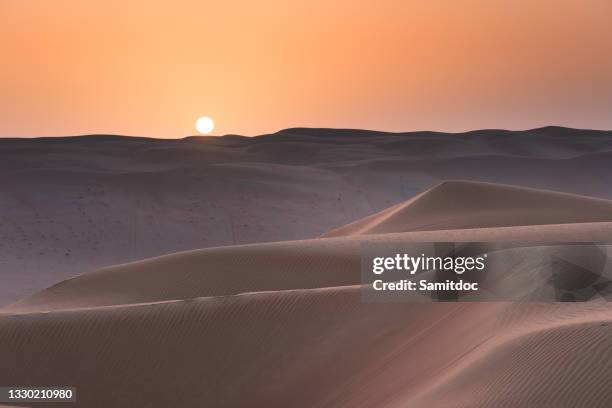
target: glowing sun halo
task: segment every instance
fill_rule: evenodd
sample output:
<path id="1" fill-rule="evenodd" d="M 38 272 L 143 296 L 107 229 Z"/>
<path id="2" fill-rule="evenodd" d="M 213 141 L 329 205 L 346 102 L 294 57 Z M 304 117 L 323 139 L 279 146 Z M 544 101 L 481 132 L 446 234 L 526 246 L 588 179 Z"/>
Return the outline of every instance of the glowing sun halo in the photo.
<path id="1" fill-rule="evenodd" d="M 212 119 L 208 117 L 204 116 L 199 118 L 198 118 L 196 122 L 196 128 L 199 133 L 204 134 L 209 134 L 214 128 L 214 123 Z"/>

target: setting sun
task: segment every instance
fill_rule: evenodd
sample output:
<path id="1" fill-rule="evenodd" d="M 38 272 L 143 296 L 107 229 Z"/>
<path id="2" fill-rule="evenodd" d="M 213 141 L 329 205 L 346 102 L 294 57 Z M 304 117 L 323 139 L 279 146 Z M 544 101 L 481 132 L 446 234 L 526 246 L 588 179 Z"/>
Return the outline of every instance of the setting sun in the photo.
<path id="1" fill-rule="evenodd" d="M 197 119 L 196 124 L 196 128 L 199 133 L 204 134 L 209 134 L 214 128 L 214 122 L 211 118 L 207 117 L 204 116 Z"/>

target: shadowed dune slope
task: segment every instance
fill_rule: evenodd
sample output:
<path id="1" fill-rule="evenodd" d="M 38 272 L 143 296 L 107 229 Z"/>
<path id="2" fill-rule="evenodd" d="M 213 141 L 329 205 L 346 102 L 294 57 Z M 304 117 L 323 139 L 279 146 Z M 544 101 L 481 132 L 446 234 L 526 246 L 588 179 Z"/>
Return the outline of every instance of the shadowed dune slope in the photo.
<path id="1" fill-rule="evenodd" d="M 360 243 L 364 241 L 413 242 L 456 241 L 609 241 L 612 237 L 607 201 L 477 183 L 450 183 L 432 190 L 382 216 L 369 217 L 373 231 L 357 228 L 347 236 L 205 249 L 178 253 L 98 270 L 60 283 L 0 311 L 0 384 L 24 386 L 63 384 L 77 387 L 77 403 L 65 407 L 332 407 L 360 408 L 480 407 L 611 407 L 612 391 L 608 383 L 612 372 L 612 305 L 599 301 L 572 304 L 448 303 L 363 303 L 360 291 Z M 479 194 L 480 205 L 447 204 L 468 191 Z M 426 217 L 428 224 L 459 228 L 432 231 L 410 230 Z M 503 284 L 512 285 L 526 280 L 510 275 Z M 444 210 L 456 224 L 439 222 Z M 492 190 L 507 199 L 497 200 L 488 193 Z M 409 208 L 423 200 L 423 204 L 417 212 Z M 486 213 L 486 223 L 477 217 L 478 211 Z M 518 224 L 508 226 L 505 213 Z M 548 206 L 556 216 L 544 216 Z"/>
<path id="2" fill-rule="evenodd" d="M 407 201 L 368 217 L 322 235 L 324 237 L 414 231 L 504 227 L 510 226 L 600 222 L 612 222 L 612 201 L 608 200 L 563 193 L 497 184 L 465 181 L 449 181 L 442 183 Z"/>

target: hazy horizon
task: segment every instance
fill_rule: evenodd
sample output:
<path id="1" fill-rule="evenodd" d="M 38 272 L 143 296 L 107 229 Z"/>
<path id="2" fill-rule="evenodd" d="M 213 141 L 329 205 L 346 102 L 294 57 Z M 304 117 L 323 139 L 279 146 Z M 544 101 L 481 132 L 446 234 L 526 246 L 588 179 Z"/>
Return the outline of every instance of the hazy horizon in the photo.
<path id="1" fill-rule="evenodd" d="M 612 129 L 612 76 L 612 39 L 608 29 L 612 3 L 603 0 L 521 1 L 507 3 L 476 0 L 425 2 L 366 1 L 357 8 L 347 0 L 332 2 L 298 2 L 290 4 L 277 0 L 223 3 L 191 0 L 163 3 L 107 1 L 103 2 L 8 0 L 0 3 L 0 27 L 3 62 L 0 99 L 0 137 L 112 134 L 174 138 L 197 134 L 193 124 L 198 116 L 209 116 L 217 122 L 213 134 L 259 135 L 292 127 L 353 128 L 386 131 L 435 131 L 458 132 L 486 128 L 529 129 L 553 124 L 573 128 Z"/>
<path id="2" fill-rule="evenodd" d="M 458 135 L 467 133 L 483 131 L 491 131 L 526 132 L 548 128 L 560 128 L 577 131 L 587 131 L 612 132 L 612 129 L 580 128 L 576 128 L 558 125 L 545 125 L 532 128 L 521 129 L 495 128 L 470 129 L 463 131 L 451 132 L 445 131 L 425 129 L 402 131 L 388 131 L 377 129 L 370 129 L 348 128 L 330 127 L 326 128 L 320 127 L 294 126 L 260 134 L 245 134 L 227 133 L 221 134 L 213 133 L 205 135 L 195 133 L 191 134 L 163 137 L 139 134 L 101 133 L 89 133 L 60 135 L 14 136 L 2 136 L 0 139 L 26 139 L 49 138 L 81 137 L 94 136 L 108 136 L 127 137 L 157 139 L 164 140 L 176 139 L 177 140 L 196 136 L 199 137 L 222 137 L 226 136 L 255 137 L 270 135 L 275 134 L 294 129 L 327 130 L 331 131 L 338 130 L 351 130 L 363 132 L 375 132 L 395 134 L 416 133 L 426 133 L 426 132 Z"/>

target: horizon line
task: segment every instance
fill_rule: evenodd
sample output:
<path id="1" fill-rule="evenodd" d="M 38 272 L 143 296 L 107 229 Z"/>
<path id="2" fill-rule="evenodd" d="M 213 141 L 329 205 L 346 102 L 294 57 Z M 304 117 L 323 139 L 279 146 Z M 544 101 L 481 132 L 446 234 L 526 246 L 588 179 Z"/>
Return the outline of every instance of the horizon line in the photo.
<path id="1" fill-rule="evenodd" d="M 363 128 L 325 127 L 313 127 L 301 126 L 285 128 L 275 132 L 252 135 L 245 135 L 230 133 L 220 135 L 208 134 L 210 135 L 198 134 L 193 134 L 184 136 L 172 137 L 160 137 L 129 134 L 107 133 L 90 133 L 63 135 L 31 136 L 0 136 L 0 140 L 26 140 L 49 139 L 84 138 L 97 137 L 131 138 L 138 139 L 169 140 L 183 140 L 193 138 L 224 138 L 228 137 L 255 138 L 282 134 L 294 131 L 320 131 L 343 132 L 351 131 L 395 135 L 405 135 L 419 133 L 446 134 L 453 135 L 461 135 L 479 132 L 500 132 L 517 133 L 556 129 L 561 130 L 565 130 L 591 132 L 601 132 L 605 133 L 612 132 L 612 129 L 580 128 L 558 125 L 545 125 L 540 127 L 521 129 L 491 128 L 478 128 L 470 130 L 453 132 L 449 131 L 431 130 L 389 131 Z"/>

